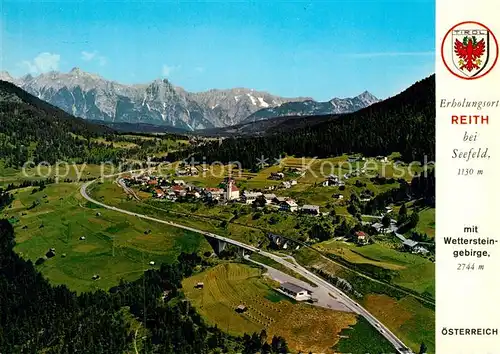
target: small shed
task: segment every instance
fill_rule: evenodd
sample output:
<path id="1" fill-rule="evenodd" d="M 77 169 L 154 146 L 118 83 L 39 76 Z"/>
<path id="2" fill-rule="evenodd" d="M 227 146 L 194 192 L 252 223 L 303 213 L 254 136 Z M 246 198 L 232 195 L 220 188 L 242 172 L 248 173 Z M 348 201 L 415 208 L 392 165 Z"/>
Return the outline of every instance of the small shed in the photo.
<path id="1" fill-rule="evenodd" d="M 247 307 L 245 305 L 241 304 L 237 306 L 235 310 L 235 311 L 239 313 L 243 313 L 243 312 L 247 311 Z"/>
<path id="2" fill-rule="evenodd" d="M 97 274 L 94 274 L 92 277 L 92 280 L 97 280 L 101 277 Z"/>
<path id="3" fill-rule="evenodd" d="M 150 261 L 149 264 L 151 265 L 155 265 L 155 262 L 154 261 Z"/>
<path id="4" fill-rule="evenodd" d="M 195 286 L 195 288 L 199 289 L 203 289 L 204 287 L 204 283 L 202 282 L 198 282 Z"/>
<path id="5" fill-rule="evenodd" d="M 85 240 L 87 238 L 85 236 L 81 236 L 79 239 L 81 240 Z"/>

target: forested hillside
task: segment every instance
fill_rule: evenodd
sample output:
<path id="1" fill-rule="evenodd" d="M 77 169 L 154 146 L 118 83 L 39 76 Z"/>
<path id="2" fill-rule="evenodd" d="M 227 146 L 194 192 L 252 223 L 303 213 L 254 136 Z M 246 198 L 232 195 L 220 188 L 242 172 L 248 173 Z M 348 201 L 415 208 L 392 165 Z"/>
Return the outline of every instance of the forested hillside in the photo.
<path id="1" fill-rule="evenodd" d="M 195 254 L 181 254 L 175 264 L 161 266 L 160 270 L 149 270 L 138 280 L 132 283 L 123 282 L 109 292 L 99 291 L 77 295 L 64 286 L 53 287 L 36 270 L 30 261 L 23 260 L 13 250 L 15 242 L 13 228 L 7 220 L 0 220 L 0 353 L 88 353 L 97 354 L 132 353 L 137 340 L 141 342 L 142 352 L 178 354 L 207 353 L 259 353 L 275 354 L 289 352 L 286 343 L 281 337 L 274 337 L 270 344 L 261 342 L 261 335 L 255 334 L 242 337 L 233 337 L 212 326 L 207 325 L 196 311 L 184 298 L 180 291 L 182 278 L 192 275 L 194 267 L 204 267 L 203 259 Z M 140 339 L 131 326 L 130 314 L 141 323 Z"/>
<path id="2" fill-rule="evenodd" d="M 116 159 L 116 152 L 106 149 L 104 145 L 89 140 L 92 138 L 114 134 L 113 130 L 107 127 L 87 122 L 82 119 L 76 118 L 57 108 L 29 94 L 11 83 L 0 81 L 0 159 L 4 160 L 7 166 L 19 166 L 30 160 L 37 162 L 45 161 L 52 163 L 60 159 L 72 159 L 76 161 L 97 162 Z"/>
<path id="3" fill-rule="evenodd" d="M 252 168 L 262 156 L 271 159 L 280 155 L 312 156 L 321 157 L 336 156 L 346 153 L 361 153 L 367 156 L 384 155 L 399 151 L 403 161 L 422 161 L 426 155 L 428 160 L 433 160 L 435 153 L 435 79 L 434 75 L 418 82 L 403 92 L 391 98 L 356 112 L 344 115 L 336 119 L 282 133 L 277 126 L 272 135 L 254 138 L 248 137 L 225 139 L 221 145 L 217 142 L 201 146 L 196 152 L 198 160 L 206 156 L 207 161 L 219 161 L 223 162 L 238 161 L 246 168 Z"/>

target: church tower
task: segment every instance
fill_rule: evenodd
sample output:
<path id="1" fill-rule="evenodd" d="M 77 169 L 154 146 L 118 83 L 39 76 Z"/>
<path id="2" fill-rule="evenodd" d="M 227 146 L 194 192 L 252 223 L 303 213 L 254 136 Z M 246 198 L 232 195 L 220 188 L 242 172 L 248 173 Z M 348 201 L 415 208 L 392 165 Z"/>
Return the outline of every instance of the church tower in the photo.
<path id="1" fill-rule="evenodd" d="M 226 200 L 229 201 L 232 199 L 232 196 L 233 182 L 230 176 L 228 182 L 226 185 L 227 190 L 226 191 Z"/>

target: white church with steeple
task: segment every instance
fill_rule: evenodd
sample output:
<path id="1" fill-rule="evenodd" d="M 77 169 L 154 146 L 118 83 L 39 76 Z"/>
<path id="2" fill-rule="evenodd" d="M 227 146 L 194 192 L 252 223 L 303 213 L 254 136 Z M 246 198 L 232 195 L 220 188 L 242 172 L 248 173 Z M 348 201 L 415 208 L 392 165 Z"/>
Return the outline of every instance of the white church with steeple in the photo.
<path id="1" fill-rule="evenodd" d="M 225 201 L 236 200 L 240 198 L 240 192 L 233 179 L 229 177 L 226 186 L 225 198 L 227 200 Z"/>

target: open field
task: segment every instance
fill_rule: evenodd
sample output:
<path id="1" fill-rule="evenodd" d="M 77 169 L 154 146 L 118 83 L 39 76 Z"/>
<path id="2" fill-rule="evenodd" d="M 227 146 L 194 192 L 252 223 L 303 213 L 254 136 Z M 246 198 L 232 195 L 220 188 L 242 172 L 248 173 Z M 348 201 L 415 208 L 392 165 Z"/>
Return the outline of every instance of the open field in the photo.
<path id="1" fill-rule="evenodd" d="M 364 297 L 363 306 L 389 328 L 411 348 L 417 352 L 421 343 L 425 343 L 428 348 L 427 354 L 431 354 L 435 352 L 435 312 L 431 309 L 423 307 L 418 301 L 408 296 L 398 300 L 385 295 L 373 294 Z"/>
<path id="2" fill-rule="evenodd" d="M 80 184 L 72 183 L 51 184 L 43 190 L 32 194 L 33 187 L 15 190 L 13 207 L 4 211 L 5 215 L 11 219 L 15 227 L 17 245 L 15 249 L 21 256 L 34 262 L 52 248 L 56 248 L 56 255 L 37 267 L 53 284 L 67 284 L 72 290 L 83 291 L 97 289 L 107 289 L 117 284 L 120 279 L 133 280 L 139 277 L 153 260 L 158 267 L 162 262 L 173 261 L 181 251 L 190 252 L 198 250 L 210 250 L 210 246 L 200 235 L 154 223 L 98 207 L 84 200 L 79 193 Z M 101 279 L 95 281 L 91 279 L 94 274 L 98 274 Z M 82 235 L 86 240 L 79 240 Z M 152 231 L 145 235 L 146 230 Z"/>
<path id="3" fill-rule="evenodd" d="M 435 264 L 428 260 L 420 256 L 409 253 L 398 251 L 377 243 L 362 246 L 358 246 L 351 243 L 330 240 L 313 246 L 324 253 L 331 253 L 343 258 L 350 263 L 370 265 L 376 267 L 391 271 L 392 277 L 391 282 L 395 284 L 415 291 L 419 293 L 427 293 L 434 297 L 435 287 Z"/>
<path id="4" fill-rule="evenodd" d="M 36 180 L 59 177 L 60 180 L 69 179 L 73 181 L 80 179 L 98 178 L 102 175 L 106 176 L 113 173 L 117 173 L 118 169 L 108 164 L 99 165 L 93 164 L 70 164 L 66 165 L 62 164 L 58 166 L 54 165 L 40 165 L 35 167 L 29 166 L 25 169 L 4 168 L 0 161 L 0 186 L 10 183 L 18 183 L 24 180 Z"/>
<path id="5" fill-rule="evenodd" d="M 362 298 L 356 298 L 356 300 L 377 318 L 417 353 L 421 342 L 424 342 L 428 348 L 428 354 L 434 354 L 434 331 L 435 311 L 432 306 L 423 303 L 413 297 L 404 294 L 394 289 L 390 289 L 386 286 L 360 277 L 354 273 L 327 259 L 323 258 L 319 258 L 315 251 L 308 249 L 302 249 L 294 255 L 296 260 L 304 266 L 314 269 L 314 268 L 321 269 L 327 273 L 346 280 L 353 286 L 353 289 L 362 294 Z"/>
<path id="6" fill-rule="evenodd" d="M 379 332 L 363 318 L 359 318 L 357 323 L 353 326 L 351 328 L 345 329 L 340 334 L 342 338 L 335 347 L 335 350 L 340 353 L 389 353 L 393 352 L 394 348 L 392 345 L 387 342 Z"/>
<path id="7" fill-rule="evenodd" d="M 183 281 L 184 292 L 201 314 L 210 322 L 231 333 L 241 335 L 245 333 L 258 332 L 265 328 L 269 339 L 274 335 L 285 337 L 289 346 L 293 351 L 332 353 L 331 347 L 336 344 L 339 339 L 338 334 L 342 329 L 356 323 L 356 316 L 350 313 L 338 312 L 302 303 L 295 303 L 272 289 L 275 282 L 262 278 L 260 269 L 238 264 L 230 263 L 219 265 L 202 273 L 193 276 Z M 235 308 L 241 304 L 247 306 L 248 310 L 242 314 L 235 313 Z M 193 288 L 199 281 L 204 283 L 204 289 Z"/>
<path id="8" fill-rule="evenodd" d="M 416 228 L 416 231 L 427 234 L 428 236 L 433 238 L 435 235 L 435 208 L 428 208 L 421 210 L 419 213 L 419 221 Z"/>

